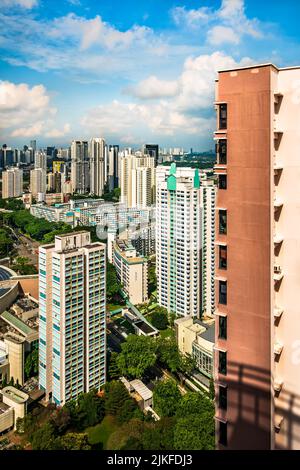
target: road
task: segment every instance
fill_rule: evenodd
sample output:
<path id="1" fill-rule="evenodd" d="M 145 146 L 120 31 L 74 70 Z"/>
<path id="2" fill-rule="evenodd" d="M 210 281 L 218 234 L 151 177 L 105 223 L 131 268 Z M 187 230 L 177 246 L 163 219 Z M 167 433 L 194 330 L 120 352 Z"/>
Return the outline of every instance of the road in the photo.
<path id="1" fill-rule="evenodd" d="M 28 258 L 33 265 L 38 266 L 38 247 L 40 246 L 39 242 L 30 239 L 26 237 L 17 230 L 12 228 L 11 226 L 7 226 L 12 233 L 14 240 L 14 245 L 18 252 L 18 256 L 24 257 Z"/>

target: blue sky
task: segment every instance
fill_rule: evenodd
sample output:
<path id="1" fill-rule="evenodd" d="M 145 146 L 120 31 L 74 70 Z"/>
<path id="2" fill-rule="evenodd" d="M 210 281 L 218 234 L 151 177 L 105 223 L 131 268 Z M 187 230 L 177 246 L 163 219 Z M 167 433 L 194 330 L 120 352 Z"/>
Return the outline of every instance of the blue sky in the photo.
<path id="1" fill-rule="evenodd" d="M 299 29 L 300 3 L 296 0 L 275 0 L 266 2 L 255 0 L 108 0 L 0 0 L 0 78 L 0 143 L 19 146 L 36 137 L 39 145 L 66 145 L 74 138 L 104 137 L 110 143 L 138 147 L 145 142 L 159 143 L 163 147 L 176 146 L 201 150 L 212 148 L 212 133 L 214 126 L 213 93 L 214 79 L 219 69 L 256 63 L 272 62 L 279 66 L 300 65 L 300 34 Z"/>

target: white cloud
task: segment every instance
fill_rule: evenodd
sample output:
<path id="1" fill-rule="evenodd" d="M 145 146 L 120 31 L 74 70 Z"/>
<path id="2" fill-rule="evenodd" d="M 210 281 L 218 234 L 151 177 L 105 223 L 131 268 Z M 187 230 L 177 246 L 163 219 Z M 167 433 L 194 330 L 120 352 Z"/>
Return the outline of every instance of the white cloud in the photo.
<path id="1" fill-rule="evenodd" d="M 224 26 L 215 26 L 209 30 L 208 33 L 208 42 L 213 45 L 219 45 L 223 43 L 226 43 L 239 44 L 240 40 L 239 36 L 232 28 Z"/>
<path id="2" fill-rule="evenodd" d="M 1 7 L 12 7 L 17 6 L 21 7 L 25 9 L 31 9 L 37 6 L 39 2 L 38 0 L 1 0 L 0 8 Z"/>
<path id="3" fill-rule="evenodd" d="M 182 134 L 195 135 L 204 135 L 208 133 L 212 125 L 212 121 L 198 116 L 187 116 L 180 112 L 168 102 L 162 101 L 156 104 L 148 104 L 124 103 L 114 100 L 113 102 L 104 105 L 100 105 L 90 110 L 83 118 L 81 123 L 86 132 L 92 135 L 96 133 L 105 135 L 114 136 L 125 142 L 129 143 L 131 138 L 135 140 L 143 141 L 147 138 L 163 136 L 175 137 L 180 131 Z"/>
<path id="4" fill-rule="evenodd" d="M 182 26 L 184 24 L 190 27 L 197 26 L 209 20 L 212 13 L 210 8 L 206 7 L 200 7 L 199 9 L 195 9 L 187 10 L 186 7 L 176 7 L 171 10 L 171 15 L 174 21 L 178 26 Z"/>
<path id="5" fill-rule="evenodd" d="M 12 137 L 33 137 L 36 135 L 43 135 L 49 137 L 60 137 L 70 132 L 70 124 L 64 124 L 63 130 L 59 130 L 53 127 L 53 118 L 57 112 L 56 108 L 51 106 L 49 94 L 43 85 L 38 85 L 31 87 L 26 83 L 17 84 L 7 81 L 0 81 L 0 129 L 6 129 Z"/>
<path id="6" fill-rule="evenodd" d="M 40 117 L 50 110 L 52 115 L 55 111 L 55 110 L 49 106 L 49 97 L 44 86 L 40 85 L 36 85 L 31 88 L 25 83 L 17 84 L 7 81 L 0 81 L 0 127 L 5 128 L 24 123 Z"/>
<path id="7" fill-rule="evenodd" d="M 41 135 L 44 125 L 44 121 L 40 121 L 28 127 L 24 127 L 18 128 L 12 131 L 10 135 L 13 137 L 30 137 L 37 136 Z"/>
<path id="8" fill-rule="evenodd" d="M 45 133 L 46 138 L 47 137 L 56 138 L 63 137 L 69 134 L 71 129 L 71 127 L 69 123 L 65 123 L 67 124 L 64 124 L 63 129 L 56 129 L 58 128 L 51 129 Z"/>
<path id="9" fill-rule="evenodd" d="M 158 79 L 157 77 L 152 75 L 146 79 L 140 82 L 134 87 L 129 87 L 126 89 L 124 91 L 135 96 L 139 98 L 146 99 L 155 99 L 165 97 L 171 97 L 177 95 L 179 90 L 177 80 L 172 81 L 162 80 Z"/>
<path id="10" fill-rule="evenodd" d="M 49 30 L 49 35 L 53 37 L 66 38 L 73 38 L 79 40 L 80 44 L 80 50 L 86 50 L 93 46 L 100 46 L 108 49 L 112 49 L 118 47 L 124 47 L 126 48 L 132 45 L 132 43 L 143 40 L 151 33 L 151 29 L 143 26 L 134 26 L 126 31 L 120 31 L 102 20 L 102 18 L 98 15 L 92 19 L 88 19 L 78 16 L 73 13 L 67 14 L 67 16 L 55 19 Z"/>
<path id="11" fill-rule="evenodd" d="M 218 45 L 222 43 L 227 43 L 238 44 L 243 36 L 247 35 L 256 38 L 262 37 L 258 20 L 254 19 L 250 19 L 246 16 L 245 9 L 245 0 L 222 0 L 220 8 L 215 10 L 207 7 L 201 7 L 198 9 L 186 9 L 186 7 L 176 7 L 171 10 L 171 14 L 175 23 L 179 26 L 184 26 L 190 28 L 199 28 L 206 29 L 208 43 L 212 45 Z"/>
<path id="12" fill-rule="evenodd" d="M 214 88 L 214 81 L 217 75 L 218 70 L 246 65 L 249 65 L 254 62 L 249 58 L 245 57 L 240 62 L 236 62 L 232 57 L 217 51 L 210 55 L 206 54 L 193 58 L 192 56 L 185 61 L 182 72 L 179 76 L 177 80 L 169 82 L 161 80 L 154 76 L 140 82 L 135 87 L 127 88 L 127 92 L 142 99 L 155 98 L 169 98 L 176 108 L 184 112 L 207 108 L 211 106 L 213 100 Z"/>

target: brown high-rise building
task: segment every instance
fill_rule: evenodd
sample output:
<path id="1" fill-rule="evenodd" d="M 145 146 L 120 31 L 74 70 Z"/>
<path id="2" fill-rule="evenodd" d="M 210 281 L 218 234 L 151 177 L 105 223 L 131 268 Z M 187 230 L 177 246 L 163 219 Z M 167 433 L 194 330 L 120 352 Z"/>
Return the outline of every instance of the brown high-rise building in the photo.
<path id="1" fill-rule="evenodd" d="M 270 64 L 220 72 L 216 85 L 217 130 L 215 134 L 217 157 L 215 169 L 219 182 L 216 212 L 216 289 L 217 296 L 215 362 L 216 416 L 217 444 L 219 449 L 300 449 L 300 308 L 297 296 L 300 290 L 300 67 L 279 69 Z"/>

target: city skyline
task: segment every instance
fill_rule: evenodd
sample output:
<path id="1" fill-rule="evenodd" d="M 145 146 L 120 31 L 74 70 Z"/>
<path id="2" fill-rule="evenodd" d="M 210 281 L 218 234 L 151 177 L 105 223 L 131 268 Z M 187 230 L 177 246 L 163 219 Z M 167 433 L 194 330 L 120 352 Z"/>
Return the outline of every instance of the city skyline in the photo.
<path id="1" fill-rule="evenodd" d="M 213 84 L 218 70 L 257 63 L 274 62 L 279 66 L 296 64 L 292 53 L 298 46 L 299 37 L 296 20 L 300 7 L 294 2 L 286 2 L 284 11 L 278 2 L 273 2 L 271 9 L 255 0 L 177 1 L 152 2 L 114 1 L 109 6 L 88 0 L 66 0 L 60 3 L 37 0 L 4 0 L 0 7 L 0 15 L 3 26 L 1 36 L 0 131 L 2 143 L 15 146 L 35 138 L 41 147 L 51 143 L 57 146 L 65 146 L 75 139 L 105 138 L 108 142 L 122 146 L 141 145 L 145 142 L 156 142 L 163 146 L 190 147 L 202 151 L 213 148 L 212 131 L 214 127 Z"/>

